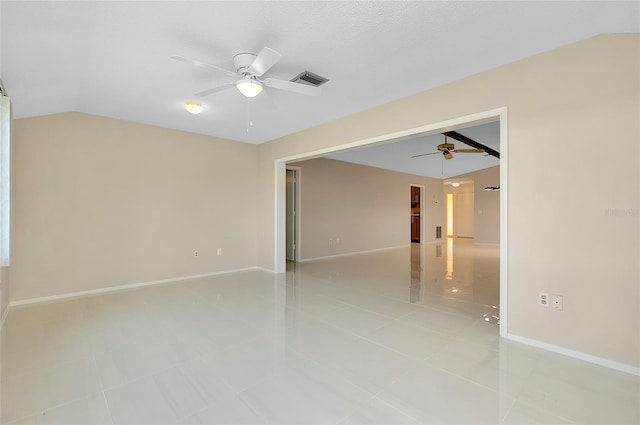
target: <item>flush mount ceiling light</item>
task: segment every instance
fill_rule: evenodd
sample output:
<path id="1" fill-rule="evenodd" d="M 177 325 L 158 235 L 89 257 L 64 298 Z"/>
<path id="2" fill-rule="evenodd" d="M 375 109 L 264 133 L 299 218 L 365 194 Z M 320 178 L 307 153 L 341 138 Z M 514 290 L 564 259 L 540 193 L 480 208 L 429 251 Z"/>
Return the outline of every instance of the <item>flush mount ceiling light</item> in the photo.
<path id="1" fill-rule="evenodd" d="M 189 113 L 194 114 L 198 114 L 202 112 L 203 111 L 203 107 L 200 103 L 194 102 L 189 102 L 185 104 L 185 108 Z"/>
<path id="2" fill-rule="evenodd" d="M 260 82 L 248 75 L 241 79 L 236 82 L 236 86 L 240 93 L 247 97 L 252 98 L 257 96 L 263 91 L 263 86 Z"/>

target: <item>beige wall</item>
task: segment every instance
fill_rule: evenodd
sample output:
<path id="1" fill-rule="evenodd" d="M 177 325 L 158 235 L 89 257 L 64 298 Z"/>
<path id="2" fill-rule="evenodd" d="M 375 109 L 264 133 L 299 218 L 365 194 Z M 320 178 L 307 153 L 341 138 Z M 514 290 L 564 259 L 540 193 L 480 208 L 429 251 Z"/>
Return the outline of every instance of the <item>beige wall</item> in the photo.
<path id="1" fill-rule="evenodd" d="M 451 234 L 457 238 L 474 238 L 475 221 L 474 206 L 474 194 L 475 190 L 473 181 L 469 180 L 456 188 L 446 185 L 445 192 L 453 194 L 453 233 L 447 226 L 447 235 Z"/>
<path id="2" fill-rule="evenodd" d="M 474 193 L 474 242 L 488 244 L 500 244 L 500 191 L 484 191 L 483 188 L 487 186 L 500 186 L 500 167 L 496 166 L 482 170 L 454 177 L 449 180 L 454 180 L 459 179 L 465 181 L 473 181 Z M 445 193 L 454 193 L 458 190 L 449 185 L 445 185 Z M 462 190 L 466 189 L 466 185 L 462 184 L 458 189 Z"/>
<path id="3" fill-rule="evenodd" d="M 274 159 L 301 154 L 502 107 L 508 107 L 508 182 L 508 301 L 508 332 L 517 335 L 635 366 L 640 366 L 640 301 L 638 200 L 640 191 L 639 162 L 640 37 L 633 34 L 600 36 L 516 62 L 440 87 L 261 145 L 260 156 L 259 265 L 274 268 Z M 564 295 L 564 310 L 543 309 L 536 304 L 539 290 Z M 607 150 L 608 145 L 615 147 L 616 155 Z"/>
<path id="4" fill-rule="evenodd" d="M 306 259 L 410 245 L 410 184 L 424 185 L 424 208 L 425 242 L 435 241 L 435 226 L 443 226 L 442 202 L 442 182 L 439 180 L 324 158 L 320 158 L 291 164 L 301 167 L 301 210 L 300 249 L 301 259 Z M 431 200 L 438 200 L 435 205 Z"/>
<path id="5" fill-rule="evenodd" d="M 14 121 L 13 146 L 13 203 L 12 300 L 20 300 L 254 266 L 256 262 L 256 218 L 252 206 L 256 193 L 256 146 L 78 113 L 65 113 Z M 223 248 L 223 256 L 216 256 L 216 248 Z M 193 254 L 194 250 L 200 251 L 197 259 Z"/>

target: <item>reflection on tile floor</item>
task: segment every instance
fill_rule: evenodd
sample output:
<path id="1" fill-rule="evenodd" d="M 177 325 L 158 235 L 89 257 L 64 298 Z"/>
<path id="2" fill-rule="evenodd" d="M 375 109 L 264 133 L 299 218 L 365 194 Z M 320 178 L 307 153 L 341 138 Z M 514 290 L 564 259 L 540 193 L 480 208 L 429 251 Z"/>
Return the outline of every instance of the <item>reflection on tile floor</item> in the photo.
<path id="1" fill-rule="evenodd" d="M 259 271 L 249 271 L 166 285 L 11 310 L 2 332 L 1 418 L 3 424 L 156 424 L 268 424 L 567 423 L 640 423 L 640 383 L 639 378 L 498 338 L 499 261 L 497 248 L 476 245 L 466 240 L 452 245 L 428 245 L 291 265 L 286 274 L 274 275 Z"/>

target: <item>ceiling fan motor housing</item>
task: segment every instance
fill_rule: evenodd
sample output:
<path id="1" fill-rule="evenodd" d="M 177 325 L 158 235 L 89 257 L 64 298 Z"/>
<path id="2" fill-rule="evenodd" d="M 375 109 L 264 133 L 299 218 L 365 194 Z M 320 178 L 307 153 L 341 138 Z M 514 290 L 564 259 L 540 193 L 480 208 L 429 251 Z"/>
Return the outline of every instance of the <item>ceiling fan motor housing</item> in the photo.
<path id="1" fill-rule="evenodd" d="M 250 73 L 249 68 L 257 56 L 256 54 L 248 53 L 241 53 L 236 55 L 235 55 L 233 59 L 234 67 L 236 71 L 239 75 L 243 75 L 249 73 Z"/>
<path id="2" fill-rule="evenodd" d="M 450 151 L 455 149 L 455 145 L 451 143 L 445 143 L 438 145 L 437 148 L 440 151 Z"/>

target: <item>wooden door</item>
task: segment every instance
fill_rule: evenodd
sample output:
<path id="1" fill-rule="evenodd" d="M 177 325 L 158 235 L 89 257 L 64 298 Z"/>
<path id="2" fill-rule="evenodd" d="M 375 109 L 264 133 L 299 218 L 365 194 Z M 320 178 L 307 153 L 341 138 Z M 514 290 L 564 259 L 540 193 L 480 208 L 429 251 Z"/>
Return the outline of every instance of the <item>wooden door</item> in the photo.
<path id="1" fill-rule="evenodd" d="M 417 243 L 421 242 L 421 199 L 421 187 L 411 186 L 411 242 L 415 242 Z"/>

